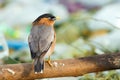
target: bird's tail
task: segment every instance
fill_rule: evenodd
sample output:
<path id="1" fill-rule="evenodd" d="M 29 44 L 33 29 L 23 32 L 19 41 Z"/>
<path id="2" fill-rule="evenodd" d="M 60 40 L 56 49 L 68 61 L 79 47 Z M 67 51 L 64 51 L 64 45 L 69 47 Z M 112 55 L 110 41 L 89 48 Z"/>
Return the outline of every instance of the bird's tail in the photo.
<path id="1" fill-rule="evenodd" d="M 35 58 L 34 65 L 34 72 L 36 73 L 41 72 L 39 73 L 43 73 L 44 67 L 44 59 L 42 57 L 42 60 L 39 56 L 38 58 Z"/>

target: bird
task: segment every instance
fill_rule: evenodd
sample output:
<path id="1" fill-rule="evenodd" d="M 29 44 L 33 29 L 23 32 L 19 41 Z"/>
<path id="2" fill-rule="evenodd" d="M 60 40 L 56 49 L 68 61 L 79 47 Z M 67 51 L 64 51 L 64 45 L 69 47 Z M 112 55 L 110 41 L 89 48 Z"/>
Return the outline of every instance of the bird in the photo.
<path id="1" fill-rule="evenodd" d="M 46 64 L 44 64 L 45 60 L 44 60 L 47 55 L 48 57 L 48 64 L 52 66 L 51 62 L 50 61 L 50 56 L 53 52 L 55 47 L 56 39 L 56 35 L 54 27 L 54 24 L 57 19 L 59 19 L 59 17 L 55 17 L 55 16 L 49 13 L 44 13 L 46 14 L 40 15 L 34 22 L 33 20 L 32 27 L 30 33 L 28 37 L 28 42 L 30 50 L 31 56 L 32 60 L 33 58 L 34 64 L 33 62 L 34 66 L 34 72 L 37 73 L 43 73 L 44 69 L 44 65 Z"/>

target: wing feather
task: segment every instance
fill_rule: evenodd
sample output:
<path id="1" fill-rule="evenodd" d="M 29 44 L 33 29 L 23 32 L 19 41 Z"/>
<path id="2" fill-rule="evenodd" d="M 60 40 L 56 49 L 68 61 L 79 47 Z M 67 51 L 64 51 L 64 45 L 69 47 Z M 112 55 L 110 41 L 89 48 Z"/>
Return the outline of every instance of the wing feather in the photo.
<path id="1" fill-rule="evenodd" d="M 52 27 L 42 26 L 33 26 L 31 30 L 31 32 L 28 38 L 29 45 L 31 53 L 31 57 L 34 59 L 36 57 L 38 57 L 44 53 L 47 52 L 51 45 L 54 39 L 54 31 Z"/>

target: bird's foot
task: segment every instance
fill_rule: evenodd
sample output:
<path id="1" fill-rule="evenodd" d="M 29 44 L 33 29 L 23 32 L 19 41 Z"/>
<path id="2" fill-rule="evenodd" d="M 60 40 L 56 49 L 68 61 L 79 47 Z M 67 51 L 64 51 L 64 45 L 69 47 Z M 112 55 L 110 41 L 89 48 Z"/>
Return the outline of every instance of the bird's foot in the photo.
<path id="1" fill-rule="evenodd" d="M 47 62 L 51 68 L 52 66 L 53 68 L 53 64 L 51 62 L 50 56 L 47 61 Z"/>
<path id="2" fill-rule="evenodd" d="M 53 68 L 53 65 L 49 59 L 47 62 L 51 68 L 52 66 Z"/>

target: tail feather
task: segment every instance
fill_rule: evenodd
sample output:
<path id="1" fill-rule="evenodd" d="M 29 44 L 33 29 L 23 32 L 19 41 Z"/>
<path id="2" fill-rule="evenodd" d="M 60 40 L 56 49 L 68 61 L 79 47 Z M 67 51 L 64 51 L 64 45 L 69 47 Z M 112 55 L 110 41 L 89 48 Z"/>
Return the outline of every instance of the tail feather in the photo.
<path id="1" fill-rule="evenodd" d="M 38 58 L 36 58 L 34 62 L 34 69 L 35 73 L 39 73 L 37 72 L 43 73 L 44 67 L 44 59 Z"/>

